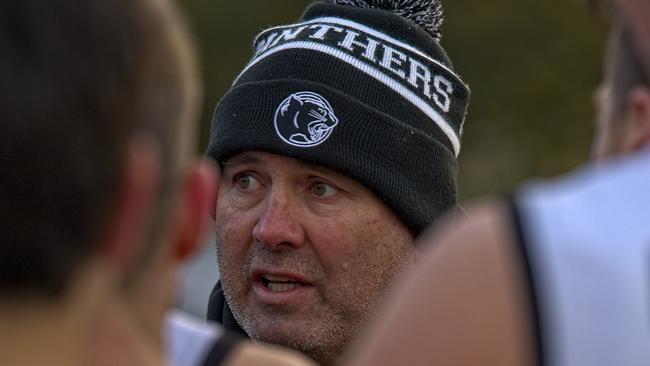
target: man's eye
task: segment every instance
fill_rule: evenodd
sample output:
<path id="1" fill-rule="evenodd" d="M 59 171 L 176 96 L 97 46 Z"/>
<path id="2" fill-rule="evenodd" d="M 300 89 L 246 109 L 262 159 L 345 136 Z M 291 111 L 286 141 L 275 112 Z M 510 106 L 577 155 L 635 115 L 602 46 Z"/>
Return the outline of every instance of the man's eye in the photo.
<path id="1" fill-rule="evenodd" d="M 317 196 L 323 198 L 331 197 L 332 196 L 338 192 L 338 189 L 337 189 L 331 185 L 323 182 L 317 182 L 312 184 L 310 188 L 312 193 Z"/>
<path id="2" fill-rule="evenodd" d="M 246 191 L 251 191 L 256 189 L 260 187 L 260 182 L 250 174 L 238 174 L 234 180 L 235 185 L 240 189 Z"/>

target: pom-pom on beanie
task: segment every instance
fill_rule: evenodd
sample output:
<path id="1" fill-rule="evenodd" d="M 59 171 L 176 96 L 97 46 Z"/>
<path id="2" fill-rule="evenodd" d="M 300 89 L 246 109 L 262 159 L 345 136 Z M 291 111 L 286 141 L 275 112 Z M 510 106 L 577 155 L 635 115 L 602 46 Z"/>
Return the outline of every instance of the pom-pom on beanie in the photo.
<path id="1" fill-rule="evenodd" d="M 457 157 L 460 151 L 460 140 L 469 99 L 469 89 L 455 72 L 449 59 L 439 43 L 442 12 L 439 0 L 333 0 L 311 4 L 297 23 L 265 29 L 255 39 L 253 56 L 215 109 L 207 154 L 220 162 L 242 151 L 263 151 L 282 155 L 330 168 L 356 180 L 372 191 L 390 207 L 414 233 L 418 234 L 436 218 L 456 203 Z"/>

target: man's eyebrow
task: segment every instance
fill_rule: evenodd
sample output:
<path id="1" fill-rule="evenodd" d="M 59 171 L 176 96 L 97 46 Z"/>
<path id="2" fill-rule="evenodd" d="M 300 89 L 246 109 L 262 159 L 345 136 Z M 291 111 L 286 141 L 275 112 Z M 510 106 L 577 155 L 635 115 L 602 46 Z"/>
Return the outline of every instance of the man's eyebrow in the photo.
<path id="1" fill-rule="evenodd" d="M 246 154 L 242 154 L 229 158 L 220 164 L 222 167 L 235 167 L 241 165 L 255 163 L 261 163 L 260 159 L 252 155 Z"/>

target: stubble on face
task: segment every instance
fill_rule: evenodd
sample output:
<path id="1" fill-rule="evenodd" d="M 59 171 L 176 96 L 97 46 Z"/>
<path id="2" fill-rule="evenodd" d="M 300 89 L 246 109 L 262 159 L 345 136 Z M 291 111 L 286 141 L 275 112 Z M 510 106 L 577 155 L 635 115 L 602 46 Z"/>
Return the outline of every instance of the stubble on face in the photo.
<path id="1" fill-rule="evenodd" d="M 412 237 L 406 228 L 395 218 L 389 221 L 370 218 L 355 223 L 357 227 L 347 227 L 343 225 L 338 233 L 332 234 L 342 240 L 355 243 L 337 256 L 341 261 L 331 266 L 322 262 L 313 246 L 308 244 L 296 249 L 272 250 L 256 242 L 251 243 L 245 253 L 233 247 L 233 241 L 229 240 L 228 222 L 217 222 L 217 245 L 222 284 L 225 296 L 237 321 L 252 339 L 284 346 L 299 350 L 324 365 L 333 364 L 359 332 L 365 322 L 374 312 L 389 284 L 413 261 L 414 250 Z M 252 299 L 252 290 L 249 278 L 252 265 L 286 268 L 307 274 L 309 278 L 316 278 L 317 298 L 308 308 L 299 309 L 256 305 Z"/>

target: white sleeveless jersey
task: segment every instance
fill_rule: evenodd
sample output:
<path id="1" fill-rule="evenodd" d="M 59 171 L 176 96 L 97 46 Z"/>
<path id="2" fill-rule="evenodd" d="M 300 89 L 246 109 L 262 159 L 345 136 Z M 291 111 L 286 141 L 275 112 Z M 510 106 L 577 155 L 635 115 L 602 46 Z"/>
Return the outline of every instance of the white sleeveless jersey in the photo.
<path id="1" fill-rule="evenodd" d="M 211 324 L 177 310 L 172 310 L 167 314 L 165 328 L 166 353 L 170 366 L 195 366 L 202 365 L 215 343 L 217 343 L 224 333 L 223 328 L 216 324 Z"/>
<path id="2" fill-rule="evenodd" d="M 650 151 L 645 151 L 635 156 L 595 166 L 590 166 L 568 176 L 552 182 L 536 182 L 524 185 L 515 198 L 515 222 L 520 224 L 520 237 L 530 273 L 533 300 L 538 323 L 541 363 L 545 366 L 650 366 Z"/>

